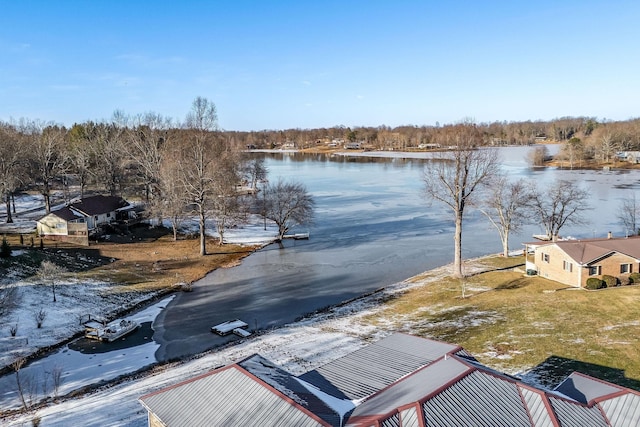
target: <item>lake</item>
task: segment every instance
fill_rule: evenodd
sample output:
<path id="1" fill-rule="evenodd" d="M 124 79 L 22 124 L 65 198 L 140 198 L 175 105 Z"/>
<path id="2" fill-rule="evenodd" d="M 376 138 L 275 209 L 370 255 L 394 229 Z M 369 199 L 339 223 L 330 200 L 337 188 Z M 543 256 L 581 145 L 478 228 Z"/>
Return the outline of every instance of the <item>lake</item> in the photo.
<path id="1" fill-rule="evenodd" d="M 196 283 L 192 293 L 179 293 L 171 300 L 162 301 L 136 315 L 141 323 L 155 319 L 153 340 L 146 341 L 145 330 L 141 329 L 142 339 L 132 337 L 135 347 L 104 352 L 90 351 L 74 345 L 66 346 L 22 369 L 21 374 L 40 377 L 54 366 L 62 366 L 65 370 L 63 381 L 65 391 L 135 371 L 153 362 L 189 356 L 238 339 L 234 336 L 220 337 L 210 332 L 210 326 L 239 317 L 249 324 L 250 329 L 268 329 L 293 321 L 306 314 L 400 281 L 429 269 L 449 263 L 453 260 L 453 225 L 450 212 L 441 205 L 427 203 L 422 194 L 422 172 L 426 154 L 384 153 L 384 158 L 308 155 L 280 152 L 254 154 L 265 157 L 270 179 L 294 179 L 303 183 L 316 200 L 315 224 L 295 231 L 310 233 L 310 241 L 284 241 L 284 247 L 270 245 L 246 258 L 239 266 L 215 271 Z M 591 194 L 587 216 L 590 221 L 586 226 L 563 229 L 563 234 L 578 237 L 606 236 L 608 231 L 620 236 L 623 232 L 615 211 L 622 201 L 640 187 L 640 171 L 586 171 L 549 168 L 531 170 L 525 160 L 530 147 L 501 147 L 502 167 L 513 177 L 534 180 L 543 185 L 559 178 L 580 182 Z M 497 233 L 482 215 L 470 213 L 463 226 L 463 258 L 469 258 L 502 251 Z M 0 377 L 0 404 L 17 408 L 14 375 Z M 511 249 L 522 249 L 521 243 L 544 230 L 531 224 L 511 239 Z"/>
<path id="2" fill-rule="evenodd" d="M 316 201 L 316 219 L 314 225 L 293 231 L 311 233 L 309 241 L 285 241 L 283 248 L 273 244 L 245 259 L 239 267 L 216 270 L 197 283 L 192 293 L 179 294 L 159 318 L 155 339 L 161 344 L 156 356 L 161 361 L 199 352 L 236 338 L 212 337 L 207 327 L 239 317 L 255 329 L 268 329 L 293 321 L 306 314 L 403 280 L 429 269 L 449 263 L 453 260 L 453 223 L 451 213 L 441 204 L 427 202 L 422 193 L 422 171 L 427 153 L 406 154 L 384 153 L 384 157 L 312 155 L 286 152 L 254 154 L 265 157 L 270 180 L 293 179 L 304 184 Z M 614 211 L 624 196 L 638 187 L 640 174 L 636 172 L 575 171 L 555 169 L 530 169 L 525 160 L 530 147 L 500 148 L 503 167 L 511 177 L 532 180 L 544 185 L 558 178 L 581 182 L 591 192 L 588 226 L 563 228 L 563 234 L 578 237 L 606 236 L 608 230 L 619 236 L 622 232 Z M 471 210 L 463 226 L 463 258 L 470 258 L 502 251 L 499 236 L 482 215 Z M 521 243 L 542 232 L 539 226 L 531 225 L 511 237 L 511 249 L 522 249 Z"/>

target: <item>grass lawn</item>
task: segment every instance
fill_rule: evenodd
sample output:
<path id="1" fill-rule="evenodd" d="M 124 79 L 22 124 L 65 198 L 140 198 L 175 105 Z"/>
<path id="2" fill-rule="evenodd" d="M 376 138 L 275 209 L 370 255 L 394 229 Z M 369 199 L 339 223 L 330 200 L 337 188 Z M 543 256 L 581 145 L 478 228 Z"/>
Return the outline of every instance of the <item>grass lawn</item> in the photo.
<path id="1" fill-rule="evenodd" d="M 168 288 L 178 282 L 191 282 L 204 277 L 207 273 L 216 269 L 235 265 L 258 247 L 229 244 L 219 246 L 216 239 L 207 239 L 207 255 L 199 256 L 199 239 L 181 237 L 178 241 L 174 241 L 170 232 L 166 229 L 138 226 L 132 230 L 132 236 L 112 236 L 109 241 L 91 242 L 89 247 L 82 247 L 60 242 L 44 239 L 34 238 L 31 248 L 31 236 L 24 236 L 21 243 L 19 235 L 4 235 L 14 250 L 21 250 L 25 255 L 0 261 L 0 269 L 8 269 L 16 263 L 22 266 L 26 276 L 33 274 L 42 260 L 48 259 L 64 268 L 69 276 L 109 281 L 119 284 L 112 288 L 112 292 L 149 292 Z"/>
<path id="2" fill-rule="evenodd" d="M 510 269 L 481 273 L 464 279 L 466 297 L 462 298 L 462 281 L 448 277 L 436 280 L 427 276 L 415 280 L 428 282 L 423 286 L 415 287 L 388 303 L 381 313 L 367 320 L 373 323 L 385 323 L 385 326 L 460 345 L 477 357 L 484 364 L 509 373 L 523 372 L 541 364 L 548 369 L 564 365 L 570 370 L 578 369 L 589 374 L 637 389 L 640 383 L 640 343 L 638 339 L 640 331 L 639 305 L 640 301 L 640 286 L 629 286 L 597 291 L 568 289 L 565 285 L 535 276 L 529 277 Z M 481 262 L 494 268 L 504 268 L 510 263 L 523 264 L 523 257 L 509 258 L 510 262 L 498 257 Z M 566 372 L 559 372 L 559 376 L 563 378 Z"/>

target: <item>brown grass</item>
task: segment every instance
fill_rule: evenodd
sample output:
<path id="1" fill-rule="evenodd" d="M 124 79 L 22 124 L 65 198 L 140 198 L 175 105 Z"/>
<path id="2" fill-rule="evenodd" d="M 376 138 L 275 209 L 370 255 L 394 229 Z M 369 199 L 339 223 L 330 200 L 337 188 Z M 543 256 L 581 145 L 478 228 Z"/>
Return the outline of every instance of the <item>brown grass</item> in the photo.
<path id="1" fill-rule="evenodd" d="M 88 248 L 75 246 L 68 244 L 44 239 L 43 244 L 46 252 L 62 251 L 68 254 L 94 259 L 97 266 L 83 271 L 76 272 L 78 275 L 112 281 L 121 284 L 113 291 L 155 291 L 168 288 L 179 282 L 190 282 L 200 279 L 213 270 L 237 265 L 241 259 L 255 251 L 258 247 L 227 244 L 220 247 L 215 239 L 207 239 L 207 255 L 199 256 L 199 240 L 183 238 L 173 242 L 173 236 L 163 229 L 147 229 L 139 226 L 134 231 L 132 236 L 114 237 L 115 241 L 101 242 L 91 242 Z M 6 235 L 7 239 L 14 249 L 20 247 L 19 235 Z M 22 240 L 27 248 L 30 244 L 30 235 L 25 235 Z M 40 239 L 36 237 L 34 244 L 36 252 L 40 246 Z"/>
<path id="2" fill-rule="evenodd" d="M 426 284 L 414 288 L 388 303 L 381 312 L 369 317 L 368 322 L 427 336 L 460 345 L 478 357 L 483 363 L 510 372 L 516 372 L 538 365 L 551 356 L 566 358 L 622 370 L 628 378 L 640 379 L 640 321 L 637 308 L 640 301 L 640 286 L 629 286 L 597 291 L 569 289 L 564 285 L 538 277 L 528 277 L 519 272 L 507 270 L 485 272 L 465 279 L 468 297 L 462 298 L 461 281 L 447 277 L 434 280 L 435 275 L 421 279 Z"/>

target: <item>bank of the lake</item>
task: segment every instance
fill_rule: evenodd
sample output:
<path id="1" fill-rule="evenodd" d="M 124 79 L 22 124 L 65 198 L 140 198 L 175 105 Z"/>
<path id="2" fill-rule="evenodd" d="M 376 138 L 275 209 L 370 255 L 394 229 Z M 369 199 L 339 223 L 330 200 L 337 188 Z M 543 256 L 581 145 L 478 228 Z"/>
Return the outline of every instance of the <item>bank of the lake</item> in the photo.
<path id="1" fill-rule="evenodd" d="M 467 271 L 472 274 L 467 283 L 467 298 L 461 298 L 460 282 L 449 279 L 451 264 L 436 268 L 388 287 L 383 291 L 330 309 L 288 325 L 258 335 L 218 351 L 209 352 L 187 361 L 168 364 L 83 396 L 66 397 L 24 414 L 3 419 L 7 425 L 16 426 L 29 422 L 36 415 L 41 418 L 41 426 L 82 425 L 125 425 L 131 427 L 146 427 L 146 415 L 137 400 L 141 396 L 258 353 L 296 375 L 325 364 L 395 331 L 399 331 L 451 342 L 462 346 L 487 366 L 522 377 L 524 381 L 537 386 L 552 387 L 564 376 L 576 369 L 594 376 L 637 389 L 640 372 L 638 333 L 638 322 L 633 319 L 633 305 L 620 312 L 620 307 L 633 302 L 637 304 L 640 288 L 634 286 L 599 292 L 566 290 L 563 286 L 541 278 L 527 276 L 518 270 L 523 262 L 522 257 L 505 258 L 494 255 L 466 261 Z M 605 346 L 611 346 L 612 353 L 603 353 Z"/>

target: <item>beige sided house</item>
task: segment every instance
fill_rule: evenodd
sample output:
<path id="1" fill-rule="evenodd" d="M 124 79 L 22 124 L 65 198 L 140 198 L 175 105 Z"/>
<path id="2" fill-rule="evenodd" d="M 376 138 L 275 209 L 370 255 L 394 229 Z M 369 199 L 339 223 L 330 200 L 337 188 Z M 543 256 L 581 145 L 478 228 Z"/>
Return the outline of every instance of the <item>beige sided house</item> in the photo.
<path id="1" fill-rule="evenodd" d="M 121 197 L 97 195 L 80 199 L 50 213 L 41 218 L 37 222 L 37 234 L 42 237 L 84 245 L 88 245 L 88 236 L 94 233 L 103 225 L 118 221 L 127 220 L 135 216 L 134 207 Z"/>
<path id="2" fill-rule="evenodd" d="M 640 236 L 620 238 L 609 238 L 597 239 L 571 240 L 551 242 L 538 242 L 526 243 L 527 253 L 527 270 L 536 270 L 539 276 L 575 287 L 585 287 L 588 278 L 595 277 L 601 279 L 604 274 L 616 277 L 640 272 Z M 533 249 L 533 261 L 529 258 Z"/>

